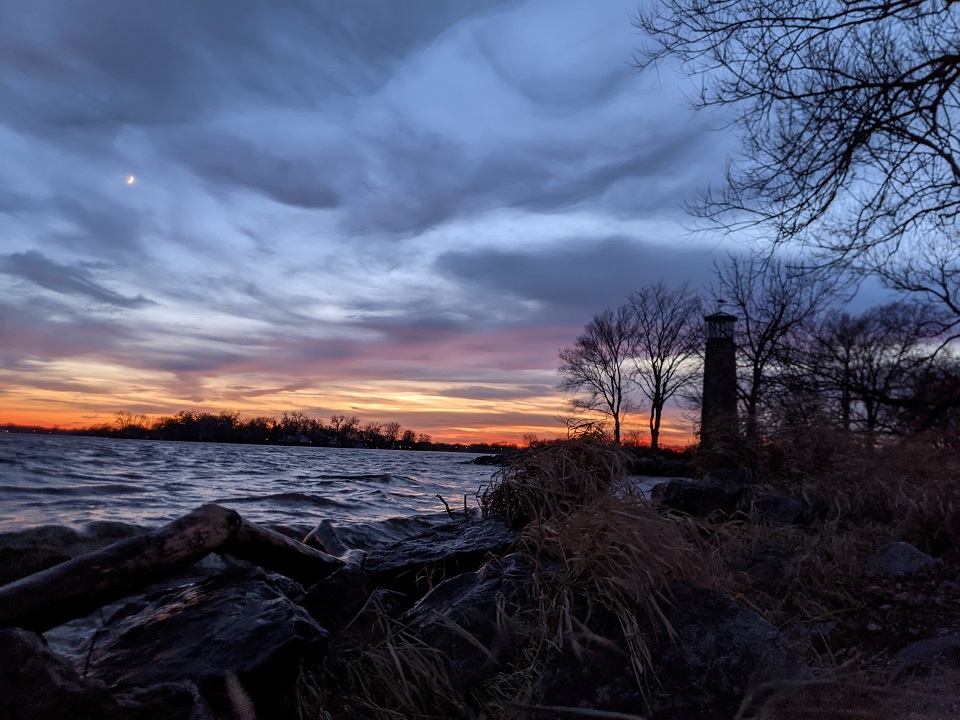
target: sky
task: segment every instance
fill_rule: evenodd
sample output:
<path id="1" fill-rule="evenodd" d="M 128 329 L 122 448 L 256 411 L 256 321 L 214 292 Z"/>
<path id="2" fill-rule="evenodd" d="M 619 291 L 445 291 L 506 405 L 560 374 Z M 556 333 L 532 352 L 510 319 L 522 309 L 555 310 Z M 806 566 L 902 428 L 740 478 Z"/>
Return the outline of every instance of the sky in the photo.
<path id="1" fill-rule="evenodd" d="M 721 177 L 730 142 L 708 117 L 693 115 L 683 102 L 684 78 L 636 70 L 633 59 L 643 40 L 633 23 L 637 0 L 301 0 L 168 0 L 156 4 L 123 0 L 0 0 L 0 422 L 81 427 L 111 422 L 119 411 L 158 416 L 184 411 L 238 411 L 245 417 L 300 411 L 322 420 L 340 412 L 367 421 L 394 421 L 444 441 L 520 440 L 523 434 L 562 436 L 567 397 L 557 390 L 557 350 L 572 343 L 593 315 L 648 282 L 708 284 L 712 262 L 727 251 L 715 241 L 690 235 L 683 205 Z M 674 412 L 663 435 L 665 442 L 689 440 L 690 427 Z"/>

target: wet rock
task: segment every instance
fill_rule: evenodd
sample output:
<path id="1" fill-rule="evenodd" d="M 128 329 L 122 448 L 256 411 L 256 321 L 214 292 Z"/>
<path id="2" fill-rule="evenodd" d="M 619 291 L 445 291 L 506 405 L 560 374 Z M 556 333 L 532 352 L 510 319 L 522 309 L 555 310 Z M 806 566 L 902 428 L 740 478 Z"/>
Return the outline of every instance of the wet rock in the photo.
<path id="1" fill-rule="evenodd" d="M 0 630 L 0 717 L 21 720 L 73 720 L 79 718 L 96 718 L 100 720 L 118 720 L 127 716 L 101 682 L 83 680 L 69 662 L 52 651 L 40 636 L 18 628 Z"/>
<path id="2" fill-rule="evenodd" d="M 450 660 L 452 677 L 458 684 L 472 684 L 494 673 L 511 658 L 519 646 L 518 615 L 531 605 L 529 590 L 534 567 L 533 559 L 523 553 L 515 553 L 499 560 L 488 562 L 476 572 L 460 575 L 442 582 L 418 602 L 404 617 L 410 631 L 428 645 L 444 652 Z"/>
<path id="3" fill-rule="evenodd" d="M 374 590 L 373 584 L 365 571 L 357 564 L 348 564 L 312 587 L 298 600 L 298 604 L 305 608 L 324 628 L 331 632 L 339 631 L 349 623 L 362 609 L 369 599 Z"/>
<path id="4" fill-rule="evenodd" d="M 938 564 L 942 564 L 942 560 L 936 559 L 924 553 L 907 542 L 901 541 L 894 541 L 884 546 L 876 553 L 867 559 L 866 566 L 871 572 L 888 577 L 902 577 L 914 573 L 923 568 Z"/>
<path id="5" fill-rule="evenodd" d="M 282 702 L 292 688 L 303 655 L 321 656 L 328 633 L 303 609 L 289 601 L 264 573 L 246 574 L 227 572 L 199 583 L 157 593 L 121 607 L 100 629 L 89 655 L 89 675 L 116 689 L 150 686 L 186 680 L 196 683 L 215 712 L 222 714 L 232 707 L 227 679 L 235 674 L 265 717 L 284 717 L 290 715 L 275 703 Z"/>
<path id="6" fill-rule="evenodd" d="M 0 585 L 6 584 L 121 540 L 145 533 L 145 529 L 119 522 L 101 521 L 89 524 L 83 532 L 66 527 L 53 525 L 36 527 L 17 532 L 0 533 Z"/>
<path id="7" fill-rule="evenodd" d="M 665 632 L 650 635 L 652 668 L 639 684 L 634 675 L 622 637 L 611 642 L 579 644 L 578 648 L 568 647 L 551 658 L 537 693 L 538 702 L 547 705 L 559 705 L 638 714 L 655 717 L 730 717 L 751 688 L 764 682 L 804 680 L 812 674 L 795 648 L 766 620 L 712 590 L 678 583 L 672 589 L 672 604 L 664 609 L 666 618 L 676 633 L 675 641 L 670 641 Z"/>
<path id="8" fill-rule="evenodd" d="M 447 522 L 418 535 L 387 546 L 371 550 L 366 562 L 366 569 L 377 586 L 392 588 L 418 599 L 432 587 L 447 577 L 477 570 L 489 556 L 503 554 L 516 541 L 517 533 L 499 520 Z"/>

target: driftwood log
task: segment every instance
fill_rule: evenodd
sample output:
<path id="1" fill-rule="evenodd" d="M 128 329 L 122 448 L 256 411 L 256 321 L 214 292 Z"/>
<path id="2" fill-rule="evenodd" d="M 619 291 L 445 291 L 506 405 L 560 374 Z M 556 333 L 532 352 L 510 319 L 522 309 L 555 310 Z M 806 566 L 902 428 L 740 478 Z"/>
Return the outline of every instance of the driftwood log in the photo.
<path id="1" fill-rule="evenodd" d="M 212 504 L 208 504 L 153 532 L 119 542 L 0 587 L 0 628 L 17 626 L 40 633 L 72 619 L 83 616 L 110 602 L 117 600 L 201 559 L 212 552 L 226 553 L 307 583 L 314 583 L 328 576 L 345 564 L 343 560 L 305 545 L 274 531 L 246 521 L 235 511 Z"/>

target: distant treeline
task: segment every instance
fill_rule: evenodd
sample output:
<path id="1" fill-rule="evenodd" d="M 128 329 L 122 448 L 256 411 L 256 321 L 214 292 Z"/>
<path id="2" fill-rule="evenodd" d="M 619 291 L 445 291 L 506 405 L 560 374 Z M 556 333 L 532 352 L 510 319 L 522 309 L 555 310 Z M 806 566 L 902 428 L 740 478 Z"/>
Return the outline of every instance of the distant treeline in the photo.
<path id="1" fill-rule="evenodd" d="M 405 428 L 396 422 L 363 422 L 356 416 L 333 415 L 328 424 L 299 412 L 284 413 L 280 419 L 260 416 L 244 421 L 237 412 L 222 411 L 217 413 L 182 411 L 172 416 L 163 416 L 151 421 L 146 415 L 120 411 L 113 422 L 76 430 L 67 430 L 7 425 L 0 428 L 12 432 L 46 433 L 174 441 L 323 446 L 328 447 L 447 451 L 494 453 L 517 448 L 512 443 L 487 443 L 457 444 L 433 442 L 431 436 Z"/>

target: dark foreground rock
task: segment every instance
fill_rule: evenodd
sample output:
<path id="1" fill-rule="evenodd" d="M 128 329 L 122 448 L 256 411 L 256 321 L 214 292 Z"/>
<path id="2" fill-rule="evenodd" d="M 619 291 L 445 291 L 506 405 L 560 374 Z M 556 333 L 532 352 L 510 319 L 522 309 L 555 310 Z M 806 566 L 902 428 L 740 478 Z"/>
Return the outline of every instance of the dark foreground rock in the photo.
<path id="1" fill-rule="evenodd" d="M 293 717 L 282 704 L 291 691 L 301 659 L 308 654 L 321 656 L 328 633 L 303 609 L 289 600 L 264 573 L 241 574 L 234 571 L 191 585 L 161 592 L 121 607 L 100 629 L 86 658 L 87 675 L 116 690 L 187 681 L 195 683 L 217 713 L 228 712 L 233 706 L 227 681 L 234 675 L 264 717 Z"/>
<path id="2" fill-rule="evenodd" d="M 441 651 L 457 690 L 469 693 L 497 672 L 510 670 L 532 637 L 539 637 L 540 569 L 526 553 L 507 554 L 516 544 L 517 532 L 494 520 L 448 521 L 414 537 L 371 550 L 364 567 L 362 553 L 306 588 L 299 582 L 225 555 L 212 555 L 179 574 L 88 616 L 48 632 L 50 647 L 37 635 L 13 628 L 0 634 L 0 718 L 64 717 L 143 720 L 210 720 L 215 717 L 252 717 L 291 720 L 301 715 L 296 699 L 303 670 L 336 660 L 337 648 L 365 649 L 379 645 L 393 623 L 420 644 Z M 637 679 L 618 623 L 599 623 L 598 635 L 570 629 L 563 644 L 550 653 L 534 699 L 539 704 L 638 714 L 659 720 L 693 717 L 727 717 L 752 687 L 768 680 L 788 682 L 809 677 L 805 664 L 783 637 L 763 619 L 713 591 L 687 585 L 674 585 L 664 613 L 676 634 L 653 631 L 658 626 L 638 607 L 636 621 L 646 631 L 652 664 Z M 792 561 L 779 547 L 759 548 L 744 560 L 745 572 L 754 571 L 769 554 L 772 566 L 761 580 L 775 585 Z"/>
<path id="3" fill-rule="evenodd" d="M 54 653 L 39 635 L 17 628 L 0 630 L 0 717 L 24 720 L 72 720 L 76 718 L 102 718 L 108 720 L 121 717 L 121 707 L 102 683 L 87 681 L 63 658 Z"/>
<path id="4" fill-rule="evenodd" d="M 736 475 L 725 473 L 709 474 L 701 480 L 695 480 L 678 478 L 653 487 L 651 494 L 651 498 L 672 509 L 697 517 L 706 517 L 716 513 L 726 516 L 736 512 L 744 492 L 744 484 Z"/>
<path id="5" fill-rule="evenodd" d="M 703 717 L 703 713 L 718 713 L 712 717 L 730 717 L 753 686 L 772 681 L 789 682 L 811 678 L 810 670 L 794 647 L 767 620 L 711 590 L 686 584 L 676 584 L 671 589 L 672 601 L 664 610 L 666 619 L 675 632 L 675 638 L 650 632 L 651 667 L 640 685 L 627 659 L 628 653 L 621 637 L 612 650 L 606 642 L 564 648 L 552 658 L 538 690 L 538 700 L 546 705 L 579 707 L 611 712 L 634 713 L 660 719 Z"/>
<path id="6" fill-rule="evenodd" d="M 446 578 L 462 573 L 475 571 L 492 555 L 504 554 L 517 540 L 517 532 L 497 520 L 452 521 L 415 536 L 384 547 L 376 548 L 369 553 L 365 567 L 377 585 L 386 587 L 405 593 L 415 600 L 421 597 L 434 585 Z"/>
<path id="7" fill-rule="evenodd" d="M 444 581 L 418 602 L 404 617 L 412 633 L 426 644 L 445 653 L 450 661 L 451 676 L 460 684 L 470 685 L 497 672 L 511 659 L 519 647 L 522 634 L 522 612 L 532 606 L 531 579 L 534 567 L 534 560 L 525 553 L 514 553 L 502 559 L 487 563 L 475 573 L 467 573 Z"/>
<path id="8" fill-rule="evenodd" d="M 886 577 L 895 578 L 903 577 L 914 573 L 924 568 L 943 563 L 941 560 L 931 557 L 907 542 L 895 541 L 887 544 L 882 547 L 866 561 L 867 568 L 872 572 Z"/>
<path id="9" fill-rule="evenodd" d="M 0 533 L 0 586 L 121 540 L 143 534 L 145 529 L 119 522 L 100 521 L 89 524 L 83 532 L 61 526 L 41 526 L 17 532 Z"/>

